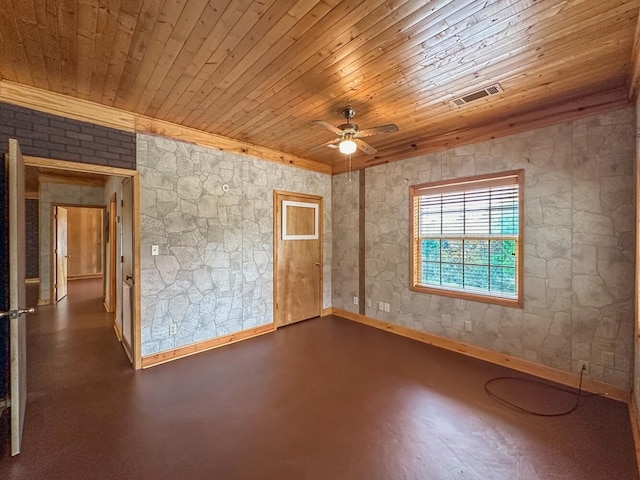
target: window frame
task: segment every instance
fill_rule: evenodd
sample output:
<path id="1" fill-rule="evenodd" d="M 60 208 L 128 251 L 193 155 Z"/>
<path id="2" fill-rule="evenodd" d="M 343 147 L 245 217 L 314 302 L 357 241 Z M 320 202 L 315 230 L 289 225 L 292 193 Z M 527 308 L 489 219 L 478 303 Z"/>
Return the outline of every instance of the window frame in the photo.
<path id="1" fill-rule="evenodd" d="M 499 305 L 522 308 L 524 299 L 524 218 L 524 169 L 510 171 L 446 180 L 415 185 L 409 187 L 409 238 L 410 264 L 409 287 L 411 291 Z M 462 192 L 466 190 L 516 184 L 518 188 L 518 223 L 516 270 L 516 298 L 508 298 L 473 292 L 428 286 L 418 282 L 420 270 L 418 256 L 420 252 L 418 229 L 419 222 L 416 207 L 416 198 L 429 194 Z"/>

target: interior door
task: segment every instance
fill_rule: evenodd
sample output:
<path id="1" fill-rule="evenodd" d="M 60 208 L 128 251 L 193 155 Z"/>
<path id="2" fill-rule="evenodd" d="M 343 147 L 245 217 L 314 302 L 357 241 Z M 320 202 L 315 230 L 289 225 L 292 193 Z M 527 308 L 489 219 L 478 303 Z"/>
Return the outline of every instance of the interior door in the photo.
<path id="1" fill-rule="evenodd" d="M 121 253 L 122 267 L 122 278 L 123 282 L 122 289 L 122 324 L 123 344 L 131 360 L 132 358 L 132 326 L 133 322 L 132 313 L 133 271 L 133 231 L 132 208 L 132 183 L 130 179 L 124 179 L 122 185 L 122 249 Z"/>
<path id="2" fill-rule="evenodd" d="M 20 452 L 26 405 L 26 322 L 23 315 L 30 312 L 24 308 L 26 298 L 25 285 L 25 254 L 24 244 L 25 240 L 24 181 L 24 165 L 17 140 L 9 139 L 9 153 L 5 157 L 5 164 L 2 170 L 2 182 L 8 192 L 8 217 L 8 222 L 2 222 L 3 245 L 8 247 L 8 251 L 3 251 L 2 255 L 8 257 L 8 274 L 8 288 L 1 288 L 0 301 L 2 309 L 0 322 L 9 319 L 10 394 L 11 426 L 11 454 L 15 455 Z"/>
<path id="3" fill-rule="evenodd" d="M 108 304 L 110 313 L 116 311 L 116 259 L 117 255 L 116 242 L 116 195 L 114 194 L 110 201 L 109 208 L 108 232 L 109 252 L 109 273 L 108 277 L 109 287 L 109 296 L 107 304 Z"/>
<path id="4" fill-rule="evenodd" d="M 55 254 L 56 275 L 55 292 L 55 301 L 58 302 L 67 295 L 68 258 L 68 230 L 67 226 L 68 212 L 65 207 L 56 206 L 54 214 L 55 222 L 55 237 L 56 241 Z"/>
<path id="5" fill-rule="evenodd" d="M 275 323 L 280 326 L 319 316 L 321 312 L 322 298 L 322 197 L 283 192 L 274 192 L 275 214 L 275 298 L 276 302 Z"/>

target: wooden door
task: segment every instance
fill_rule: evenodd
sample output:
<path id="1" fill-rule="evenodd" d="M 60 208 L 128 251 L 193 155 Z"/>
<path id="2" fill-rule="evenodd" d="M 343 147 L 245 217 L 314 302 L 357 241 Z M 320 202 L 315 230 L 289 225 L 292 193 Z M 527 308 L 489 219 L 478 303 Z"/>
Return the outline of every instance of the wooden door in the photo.
<path id="1" fill-rule="evenodd" d="M 122 324 L 123 344 L 130 359 L 132 359 L 132 328 L 133 324 L 132 309 L 132 303 L 133 299 L 131 294 L 134 280 L 133 273 L 133 230 L 132 207 L 132 183 L 130 179 L 125 179 L 122 183 L 122 240 L 121 244 L 122 276 L 123 283 L 122 288 Z"/>
<path id="2" fill-rule="evenodd" d="M 55 274 L 55 301 L 58 302 L 67 295 L 67 276 L 68 254 L 68 240 L 67 223 L 68 211 L 65 207 L 56 206 L 54 215 L 55 225 Z"/>
<path id="3" fill-rule="evenodd" d="M 108 234 L 109 250 L 109 273 L 108 277 L 109 287 L 109 298 L 107 304 L 110 312 L 114 312 L 116 309 L 116 263 L 117 252 L 116 245 L 116 217 L 117 213 L 116 204 L 116 194 L 114 194 L 110 201 L 109 208 Z"/>
<path id="4" fill-rule="evenodd" d="M 24 177 L 24 167 L 19 146 L 17 140 L 9 139 L 9 152 L 6 156 L 2 173 L 2 183 L 8 191 L 8 221 L 2 222 L 3 250 L 2 255 L 8 255 L 8 261 L 3 262 L 8 268 L 8 286 L 4 280 L 0 295 L 0 302 L 2 309 L 0 321 L 9 320 L 10 398 L 11 419 L 10 423 L 11 439 L 11 455 L 20 453 L 21 443 L 26 407 L 26 321 L 23 314 L 32 312 L 34 309 L 25 309 L 26 294 L 25 289 L 25 270 Z"/>
<path id="5" fill-rule="evenodd" d="M 319 316 L 321 312 L 322 298 L 322 197 L 283 192 L 274 192 L 275 212 L 274 216 L 275 258 L 274 272 L 275 282 L 275 324 L 281 326 Z"/>

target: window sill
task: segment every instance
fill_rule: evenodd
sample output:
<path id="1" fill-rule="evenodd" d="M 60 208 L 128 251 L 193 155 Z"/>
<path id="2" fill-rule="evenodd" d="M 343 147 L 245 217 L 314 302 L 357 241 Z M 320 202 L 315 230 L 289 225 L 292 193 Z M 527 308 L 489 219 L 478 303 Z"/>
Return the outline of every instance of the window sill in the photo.
<path id="1" fill-rule="evenodd" d="M 472 293 L 468 292 L 433 288 L 418 284 L 419 285 L 411 285 L 410 290 L 415 292 L 448 297 L 464 300 L 493 304 L 515 308 L 523 308 L 523 303 L 522 298 L 512 299 Z"/>

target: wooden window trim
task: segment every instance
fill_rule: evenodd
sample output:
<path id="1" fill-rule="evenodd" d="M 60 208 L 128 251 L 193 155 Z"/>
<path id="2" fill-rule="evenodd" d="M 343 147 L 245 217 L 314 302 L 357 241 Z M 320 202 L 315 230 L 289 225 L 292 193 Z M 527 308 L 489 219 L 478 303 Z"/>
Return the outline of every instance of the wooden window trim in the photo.
<path id="1" fill-rule="evenodd" d="M 409 287 L 411 291 L 459 299 L 519 308 L 524 308 L 524 247 L 525 211 L 524 198 L 524 169 L 509 171 L 421 184 L 409 187 L 409 236 L 410 264 Z M 430 287 L 417 283 L 417 255 L 419 250 L 417 230 L 418 226 L 418 211 L 415 207 L 416 198 L 422 195 L 438 193 L 451 193 L 465 190 L 465 185 L 484 188 L 505 183 L 507 178 L 515 178 L 514 184 L 518 184 L 518 219 L 519 223 L 517 247 L 516 276 L 516 282 L 517 298 L 513 299 L 475 293 Z"/>

